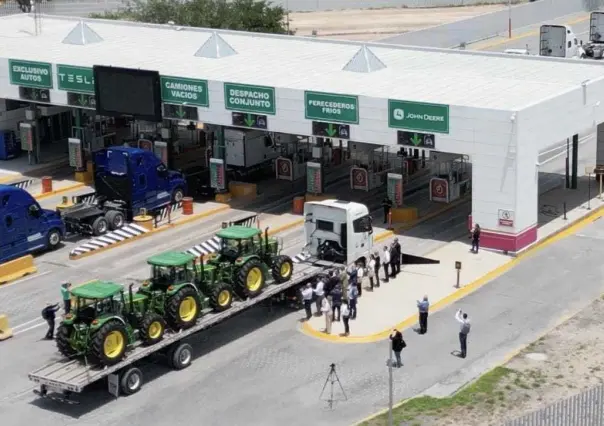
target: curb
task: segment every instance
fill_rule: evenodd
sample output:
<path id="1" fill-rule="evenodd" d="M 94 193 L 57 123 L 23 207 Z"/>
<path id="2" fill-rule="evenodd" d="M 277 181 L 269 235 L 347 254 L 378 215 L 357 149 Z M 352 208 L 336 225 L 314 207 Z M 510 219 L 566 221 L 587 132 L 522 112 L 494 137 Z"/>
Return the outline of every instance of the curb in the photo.
<path id="1" fill-rule="evenodd" d="M 99 248 L 95 250 L 75 255 L 69 255 L 70 260 L 76 260 L 103 252 L 110 249 L 153 235 L 194 221 L 199 219 L 219 213 L 230 209 L 230 206 L 225 205 L 207 211 L 189 216 L 170 224 L 167 224 L 142 234 L 108 245 L 108 246 Z"/>
<path id="2" fill-rule="evenodd" d="M 588 225 L 590 222 L 604 216 L 604 205 L 594 210 L 589 214 L 569 223 L 566 227 L 561 229 L 538 242 L 517 256 L 472 282 L 466 285 L 431 305 L 430 312 L 433 313 L 446 307 L 476 290 L 508 271 L 524 258 L 553 243 L 567 237 L 576 231 Z M 388 338 L 392 328 L 403 330 L 408 328 L 417 322 L 417 315 L 413 315 L 385 330 L 365 336 L 353 336 L 343 337 L 325 334 L 312 328 L 306 321 L 300 328 L 303 333 L 309 336 L 325 341 L 333 343 L 373 343 Z"/>
<path id="3" fill-rule="evenodd" d="M 29 254 L 0 264 L 0 286 L 23 277 L 37 272 L 37 269 L 34 263 L 33 255 Z"/>
<path id="4" fill-rule="evenodd" d="M 85 186 L 85 184 L 83 183 L 77 183 L 64 187 L 58 189 L 47 193 L 43 193 L 34 195 L 33 196 L 36 200 L 40 200 L 63 193 L 68 192 L 72 190 L 80 188 Z"/>

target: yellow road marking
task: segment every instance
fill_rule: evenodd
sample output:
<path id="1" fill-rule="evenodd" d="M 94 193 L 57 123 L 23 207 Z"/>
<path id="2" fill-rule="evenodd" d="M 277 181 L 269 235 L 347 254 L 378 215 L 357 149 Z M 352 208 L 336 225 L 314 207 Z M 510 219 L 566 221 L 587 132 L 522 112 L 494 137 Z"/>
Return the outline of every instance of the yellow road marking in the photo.
<path id="1" fill-rule="evenodd" d="M 481 46 L 477 48 L 471 50 L 486 50 L 512 42 L 533 36 L 539 36 L 541 30 L 532 30 L 512 37 L 494 41 Z M 589 15 L 574 19 L 561 25 L 567 25 L 571 26 L 579 23 L 584 22 L 590 19 Z"/>
<path id="2" fill-rule="evenodd" d="M 512 259 L 469 284 L 431 305 L 431 312 L 435 312 L 446 307 L 452 303 L 464 297 L 513 268 L 519 262 L 540 250 L 550 245 L 575 233 L 586 226 L 590 223 L 604 215 L 604 206 L 601 206 L 582 218 L 572 222 L 566 227 L 538 242 L 516 257 Z M 417 322 L 417 315 L 413 315 L 394 325 L 380 332 L 364 336 L 350 336 L 346 337 L 342 336 L 328 334 L 315 330 L 306 321 L 301 328 L 302 332 L 310 336 L 326 341 L 337 343 L 373 343 L 387 338 L 393 328 L 401 329 L 405 329 L 410 327 Z"/>

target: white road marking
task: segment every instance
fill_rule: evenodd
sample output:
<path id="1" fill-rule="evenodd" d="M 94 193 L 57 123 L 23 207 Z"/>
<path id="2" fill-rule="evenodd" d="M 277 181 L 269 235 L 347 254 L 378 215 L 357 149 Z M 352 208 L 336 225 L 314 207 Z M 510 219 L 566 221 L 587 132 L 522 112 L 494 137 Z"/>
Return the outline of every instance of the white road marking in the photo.
<path id="1" fill-rule="evenodd" d="M 21 324 L 17 325 L 13 327 L 12 326 L 13 330 L 23 327 L 32 323 L 41 320 L 38 318 L 31 320 Z"/>
<path id="2" fill-rule="evenodd" d="M 56 271 L 47 271 L 39 273 L 35 273 L 31 275 L 13 282 L 11 282 L 7 284 L 0 285 L 0 291 L 7 288 L 35 278 L 37 278 L 51 273 Z"/>
<path id="3" fill-rule="evenodd" d="M 15 336 L 22 333 L 35 329 L 41 326 L 46 325 L 46 322 L 42 322 L 37 324 L 36 324 L 22 330 L 19 330 L 13 333 Z"/>

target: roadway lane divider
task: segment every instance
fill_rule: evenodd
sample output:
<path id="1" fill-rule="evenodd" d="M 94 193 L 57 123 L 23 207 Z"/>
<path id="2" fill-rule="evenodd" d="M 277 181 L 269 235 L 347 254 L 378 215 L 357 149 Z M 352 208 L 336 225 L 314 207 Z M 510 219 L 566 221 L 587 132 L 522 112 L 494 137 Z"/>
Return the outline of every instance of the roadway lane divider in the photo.
<path id="1" fill-rule="evenodd" d="M 0 265 L 0 285 L 4 284 L 27 275 L 32 274 L 37 272 L 37 268 L 34 264 L 34 260 L 32 255 L 27 255 L 1 264 Z"/>
<path id="2" fill-rule="evenodd" d="M 194 221 L 212 215 L 229 210 L 231 206 L 225 205 L 221 205 L 217 207 L 195 214 L 181 217 L 169 223 L 160 224 L 156 228 L 149 230 L 140 225 L 133 223 L 128 224 L 119 229 L 92 239 L 72 250 L 69 255 L 70 260 L 75 260 L 102 252 L 112 248 L 168 230 Z M 172 211 L 173 206 L 166 207 L 165 217 L 168 217 L 168 211 Z"/>
<path id="3" fill-rule="evenodd" d="M 21 189 L 25 189 L 34 184 L 35 183 L 35 179 L 24 179 L 26 180 L 21 180 L 14 182 L 7 183 L 7 185 L 13 186 Z"/>
<path id="4" fill-rule="evenodd" d="M 9 324 L 8 317 L 4 314 L 0 314 L 0 341 L 6 340 L 9 338 L 13 336 L 13 332 Z"/>

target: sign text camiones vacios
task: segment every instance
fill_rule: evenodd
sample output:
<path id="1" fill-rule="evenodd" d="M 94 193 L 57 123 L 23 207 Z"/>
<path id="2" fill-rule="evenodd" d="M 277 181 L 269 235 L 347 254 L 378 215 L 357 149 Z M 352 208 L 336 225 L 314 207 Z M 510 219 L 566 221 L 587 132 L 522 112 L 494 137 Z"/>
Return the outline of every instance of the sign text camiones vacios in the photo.
<path id="1" fill-rule="evenodd" d="M 187 78 L 166 76 L 160 76 L 162 100 L 165 103 L 206 107 L 209 107 L 208 82 L 205 80 L 199 80 Z"/>
<path id="2" fill-rule="evenodd" d="M 250 112 L 255 113 L 276 115 L 275 94 L 275 89 L 271 87 L 239 84 L 231 83 L 224 83 L 225 108 L 228 110 Z"/>

